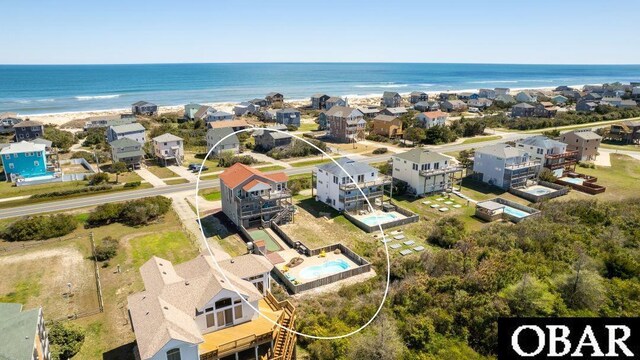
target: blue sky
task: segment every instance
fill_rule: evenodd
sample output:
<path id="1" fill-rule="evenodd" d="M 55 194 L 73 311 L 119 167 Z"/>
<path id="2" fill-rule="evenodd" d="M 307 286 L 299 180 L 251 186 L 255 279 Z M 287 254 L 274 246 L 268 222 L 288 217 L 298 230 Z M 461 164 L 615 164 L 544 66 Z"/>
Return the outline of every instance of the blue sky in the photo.
<path id="1" fill-rule="evenodd" d="M 640 1 L 634 0 L 538 0 L 534 1 L 506 0 L 466 1 L 392 0 L 326 0 L 322 1 L 292 0 L 156 0 L 152 1 L 132 0 L 26 0 L 22 1 L 2 1 L 0 5 L 0 64 L 162 63 L 199 62 L 360 62 L 422 62 L 640 64 L 640 42 L 636 39 Z"/>

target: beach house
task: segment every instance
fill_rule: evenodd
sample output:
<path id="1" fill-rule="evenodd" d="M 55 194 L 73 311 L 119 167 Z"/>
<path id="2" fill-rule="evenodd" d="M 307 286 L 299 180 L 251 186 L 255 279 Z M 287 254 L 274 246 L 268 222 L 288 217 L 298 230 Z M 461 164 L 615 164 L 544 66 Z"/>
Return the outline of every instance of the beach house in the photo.
<path id="1" fill-rule="evenodd" d="M 403 124 L 402 120 L 398 118 L 393 116 L 385 115 L 380 114 L 373 119 L 371 132 L 374 134 L 386 137 L 391 138 L 401 137 L 403 133 Z"/>
<path id="2" fill-rule="evenodd" d="M 525 151 L 529 154 L 532 159 L 539 161 L 543 168 L 547 168 L 553 172 L 555 176 L 560 177 L 565 171 L 575 171 L 577 151 L 567 151 L 567 144 L 547 137 L 542 135 L 538 135 L 522 139 L 515 141 L 515 147 Z"/>
<path id="3" fill-rule="evenodd" d="M 478 94 L 480 98 L 485 98 L 493 100 L 496 96 L 496 90 L 492 89 L 482 88 L 484 89 L 479 89 L 479 90 Z"/>
<path id="4" fill-rule="evenodd" d="M 195 103 L 191 103 L 184 105 L 184 118 L 188 120 L 195 120 L 195 115 L 202 105 Z"/>
<path id="5" fill-rule="evenodd" d="M 333 162 L 328 163 L 317 167 L 313 172 L 315 180 L 314 184 L 316 192 L 316 200 L 325 203 L 339 211 L 352 211 L 368 209 L 368 204 L 366 198 L 374 206 L 377 199 L 381 201 L 386 187 L 391 185 L 392 181 L 391 177 L 385 176 L 380 176 L 378 169 L 367 164 L 355 161 L 347 157 L 343 157 L 336 160 L 340 166 Z M 360 190 L 365 194 L 365 198 Z"/>
<path id="6" fill-rule="evenodd" d="M 575 109 L 579 112 L 591 112 L 595 111 L 599 104 L 597 102 L 591 101 L 582 100 L 577 103 Z"/>
<path id="7" fill-rule="evenodd" d="M 117 125 L 108 127 L 106 133 L 107 137 L 107 141 L 110 143 L 116 140 L 124 138 L 128 138 L 132 140 L 136 141 L 143 145 L 146 141 L 145 132 L 145 128 L 141 124 L 137 123 L 130 123 L 132 124 Z"/>
<path id="8" fill-rule="evenodd" d="M 16 113 L 5 112 L 0 114 L 0 134 L 10 134 L 15 132 L 14 125 L 15 125 L 22 121 L 17 115 Z"/>
<path id="9" fill-rule="evenodd" d="M 327 110 L 335 106 L 348 106 L 347 100 L 343 99 L 339 97 L 330 97 L 330 98 L 326 100 L 325 107 Z"/>
<path id="10" fill-rule="evenodd" d="M 282 147 L 286 147 L 291 144 L 293 139 L 291 135 L 273 131 L 257 129 L 253 131 L 253 137 L 254 135 L 256 149 L 260 149 L 263 151 L 268 151 L 274 148 Z M 286 130 L 286 127 L 283 129 Z"/>
<path id="11" fill-rule="evenodd" d="M 456 112 L 460 112 L 465 111 L 467 107 L 466 103 L 461 100 L 445 100 L 440 104 L 440 108 L 445 111 L 450 112 L 454 111 Z"/>
<path id="12" fill-rule="evenodd" d="M 435 100 L 431 100 L 427 101 L 419 102 L 414 105 L 414 109 L 417 111 L 423 111 L 421 112 L 439 110 L 440 106 L 439 102 Z"/>
<path id="13" fill-rule="evenodd" d="M 556 95 L 551 98 L 551 101 L 555 104 L 559 105 L 563 105 L 567 103 L 569 99 L 566 97 L 562 95 Z"/>
<path id="14" fill-rule="evenodd" d="M 467 106 L 471 108 L 484 109 L 488 108 L 489 107 L 493 104 L 493 101 L 487 98 L 478 98 L 476 99 L 471 99 L 467 102 Z"/>
<path id="15" fill-rule="evenodd" d="M 396 92 L 385 91 L 381 99 L 381 105 L 387 107 L 400 107 L 402 102 L 402 98 L 400 94 Z"/>
<path id="16" fill-rule="evenodd" d="M 514 105 L 511 109 L 511 116 L 514 117 L 530 117 L 534 116 L 535 106 L 527 103 L 523 103 L 525 102 Z"/>
<path id="17" fill-rule="evenodd" d="M 339 142 L 356 142 L 359 140 L 364 138 L 364 133 L 366 125 L 363 114 L 358 109 L 350 107 L 334 106 L 334 107 L 326 111 L 323 116 L 325 117 L 328 127 L 327 135 Z"/>
<path id="18" fill-rule="evenodd" d="M 216 109 L 210 106 L 202 105 L 196 111 L 193 116 L 193 120 L 199 120 L 208 121 L 209 117 L 216 113 L 217 111 Z"/>
<path id="19" fill-rule="evenodd" d="M 611 124 L 608 129 L 605 130 L 603 138 L 609 140 L 621 142 L 625 144 L 636 144 L 640 143 L 640 121 L 625 121 L 619 123 Z"/>
<path id="20" fill-rule="evenodd" d="M 507 190 L 512 187 L 520 187 L 525 185 L 528 180 L 535 179 L 539 173 L 541 165 L 540 162 L 534 159 L 525 151 L 506 144 L 498 144 L 480 148 L 475 151 L 473 169 L 473 176 L 477 179 L 488 184 Z"/>
<path id="21" fill-rule="evenodd" d="M 233 114 L 223 111 L 216 111 L 207 115 L 205 121 L 207 122 L 228 121 L 233 120 Z"/>
<path id="22" fill-rule="evenodd" d="M 165 166 L 169 163 L 174 162 L 178 165 L 180 165 L 184 158 L 184 140 L 177 136 L 169 133 L 165 133 L 152 139 L 152 143 L 154 154 L 159 163 L 163 164 Z"/>
<path id="23" fill-rule="evenodd" d="M 154 256 L 139 268 L 145 290 L 128 296 L 127 309 L 136 340 L 134 358 L 144 360 L 204 360 L 271 359 L 290 360 L 294 359 L 296 335 L 277 326 L 295 327 L 295 309 L 291 303 L 277 301 L 269 291 L 269 274 L 274 266 L 262 256 L 250 254 L 218 262 L 212 256 L 202 255 L 183 263 L 176 265 L 167 260 Z"/>
<path id="24" fill-rule="evenodd" d="M 222 211 L 236 226 L 248 229 L 257 226 L 264 226 L 272 221 L 277 223 L 290 221 L 293 217 L 292 195 L 287 186 L 288 176 L 282 172 L 267 174 L 246 165 L 237 163 L 224 171 L 220 176 L 220 184 Z"/>
<path id="25" fill-rule="evenodd" d="M 119 115 L 90 117 L 85 123 L 83 128 L 86 132 L 90 129 L 99 128 L 107 128 L 110 126 L 114 126 L 130 124 L 135 123 L 137 119 L 135 115 L 131 114 L 121 114 Z"/>
<path id="26" fill-rule="evenodd" d="M 29 120 L 25 120 L 12 125 L 15 133 L 14 138 L 16 142 L 23 141 L 23 140 L 27 141 L 42 137 L 44 134 L 44 125 L 40 122 Z"/>
<path id="27" fill-rule="evenodd" d="M 145 101 L 139 101 L 133 104 L 132 105 L 132 113 L 138 115 L 142 115 L 153 116 L 158 114 L 158 106 L 155 104 Z"/>
<path id="28" fill-rule="evenodd" d="M 407 109 L 404 107 L 388 107 L 380 111 L 381 114 L 398 117 L 404 115 L 408 113 Z"/>
<path id="29" fill-rule="evenodd" d="M 576 159 L 579 161 L 591 161 L 595 160 L 598 154 L 598 150 L 602 139 L 602 137 L 589 129 L 582 129 L 566 132 L 561 135 L 560 140 L 567 145 L 567 150 L 577 152 Z"/>
<path id="30" fill-rule="evenodd" d="M 580 98 L 582 100 L 598 102 L 602 100 L 602 95 L 597 93 L 589 93 L 584 96 Z"/>
<path id="31" fill-rule="evenodd" d="M 428 95 L 426 92 L 420 91 L 414 91 L 410 93 L 410 103 L 415 105 L 416 104 L 423 101 L 427 101 L 429 100 Z"/>
<path id="32" fill-rule="evenodd" d="M 135 169 L 139 168 L 145 154 L 141 143 L 126 137 L 125 137 L 109 142 L 111 148 L 112 162 L 123 162 L 129 167 Z"/>
<path id="33" fill-rule="evenodd" d="M 247 114 L 255 115 L 259 113 L 260 107 L 259 105 L 254 104 L 250 102 L 243 102 L 233 107 L 233 112 L 235 116 L 240 116 L 249 115 Z"/>
<path id="34" fill-rule="evenodd" d="M 447 191 L 452 189 L 456 179 L 461 179 L 463 174 L 463 168 L 455 164 L 450 157 L 445 156 L 439 153 L 420 148 L 416 148 L 409 151 L 392 155 L 392 175 L 394 182 L 403 182 L 407 184 L 408 192 L 416 196 L 438 192 Z"/>
<path id="35" fill-rule="evenodd" d="M 23 310 L 22 304 L 16 303 L 0 303 L 0 359 L 31 360 L 47 360 L 51 359 L 50 346 L 42 308 L 40 307 L 27 310 Z"/>
<path id="36" fill-rule="evenodd" d="M 265 96 L 266 106 L 282 106 L 284 102 L 284 98 L 283 94 L 276 92 L 270 92 Z"/>
<path id="37" fill-rule="evenodd" d="M 500 95 L 510 95 L 510 88 L 496 88 L 494 89 L 496 97 Z"/>
<path id="38" fill-rule="evenodd" d="M 330 96 L 326 94 L 319 93 L 311 96 L 311 108 L 317 110 L 321 110 L 325 109 L 325 106 L 326 102 L 330 97 Z"/>
<path id="39" fill-rule="evenodd" d="M 12 143 L 5 146 L 0 150 L 5 177 L 7 181 L 15 182 L 19 179 L 24 178 L 30 178 L 48 174 L 47 173 L 46 144 L 37 144 L 32 142 L 20 141 L 21 142 Z"/>
<path id="40" fill-rule="evenodd" d="M 500 103 L 504 105 L 508 105 L 517 103 L 517 102 L 513 96 L 506 94 L 501 94 L 496 96 L 495 101 L 496 103 Z"/>
<path id="41" fill-rule="evenodd" d="M 516 101 L 528 103 L 537 102 L 537 98 L 536 96 L 529 93 L 527 92 L 521 91 L 517 93 L 515 97 Z"/>
<path id="42" fill-rule="evenodd" d="M 238 138 L 233 129 L 229 127 L 225 127 L 223 128 L 212 128 L 208 129 L 206 135 L 207 151 L 211 150 L 211 154 L 215 156 L 223 152 L 231 152 L 236 155 L 240 150 L 240 143 Z"/>
<path id="43" fill-rule="evenodd" d="M 287 109 L 278 110 L 276 113 L 276 122 L 283 125 L 288 126 L 292 126 L 297 128 L 300 127 L 301 121 L 301 113 L 297 109 L 291 108 L 285 108 Z"/>
<path id="44" fill-rule="evenodd" d="M 428 112 L 424 112 L 417 115 L 416 118 L 419 122 L 421 127 L 425 128 L 429 128 L 438 125 L 445 125 L 447 120 L 449 116 L 447 113 L 440 111 L 430 111 Z"/>

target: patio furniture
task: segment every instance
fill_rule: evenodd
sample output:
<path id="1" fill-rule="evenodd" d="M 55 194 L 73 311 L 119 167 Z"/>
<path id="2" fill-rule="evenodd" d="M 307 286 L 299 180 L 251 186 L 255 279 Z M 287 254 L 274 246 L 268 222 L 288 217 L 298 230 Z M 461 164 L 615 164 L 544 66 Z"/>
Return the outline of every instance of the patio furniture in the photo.
<path id="1" fill-rule="evenodd" d="M 424 249 L 424 246 L 418 246 L 412 249 L 415 250 L 417 252 L 424 251 L 425 247 Z"/>
<path id="2" fill-rule="evenodd" d="M 397 249 L 401 247 L 403 245 L 399 244 L 391 244 L 389 247 L 392 249 Z"/>
<path id="3" fill-rule="evenodd" d="M 400 251 L 400 253 L 403 257 L 404 256 L 411 254 L 413 251 L 410 249 L 407 249 Z"/>
<path id="4" fill-rule="evenodd" d="M 288 280 L 292 281 L 292 282 L 296 280 L 296 278 L 292 275 L 290 273 L 286 272 L 285 275 L 285 276 Z"/>
<path id="5" fill-rule="evenodd" d="M 411 240 L 407 241 L 405 241 L 404 244 L 408 246 L 415 244 L 415 241 Z"/>

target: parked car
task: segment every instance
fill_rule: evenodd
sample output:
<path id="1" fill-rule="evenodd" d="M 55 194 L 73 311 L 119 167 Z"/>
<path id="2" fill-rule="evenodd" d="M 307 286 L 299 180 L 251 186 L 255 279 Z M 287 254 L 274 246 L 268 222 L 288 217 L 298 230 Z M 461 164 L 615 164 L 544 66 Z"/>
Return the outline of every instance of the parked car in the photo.
<path id="1" fill-rule="evenodd" d="M 200 171 L 204 171 L 208 170 L 208 168 L 207 166 L 203 166 L 199 164 L 197 164 L 191 169 L 192 171 L 192 172 L 196 173 Z"/>
<path id="2" fill-rule="evenodd" d="M 190 170 L 194 170 L 197 167 L 201 166 L 201 164 L 194 163 L 190 163 L 188 166 L 189 171 Z"/>

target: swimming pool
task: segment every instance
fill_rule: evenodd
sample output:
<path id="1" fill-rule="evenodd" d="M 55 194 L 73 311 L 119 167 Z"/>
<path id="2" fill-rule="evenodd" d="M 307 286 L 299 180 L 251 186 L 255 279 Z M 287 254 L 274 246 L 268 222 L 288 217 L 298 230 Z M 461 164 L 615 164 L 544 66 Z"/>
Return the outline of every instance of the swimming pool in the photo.
<path id="1" fill-rule="evenodd" d="M 575 184 L 577 185 L 581 185 L 584 183 L 584 179 L 580 178 L 564 177 L 563 177 L 558 180 L 560 180 L 569 183 Z"/>
<path id="2" fill-rule="evenodd" d="M 390 213 L 387 213 L 383 214 L 378 214 L 380 215 L 375 214 L 369 215 L 361 219 L 362 222 L 369 226 L 375 226 L 379 224 L 383 224 L 397 219 L 397 215 Z"/>
<path id="3" fill-rule="evenodd" d="M 537 185 L 524 189 L 523 190 L 523 191 L 533 195 L 540 196 L 548 194 L 554 192 L 555 190 L 550 188 L 538 185 Z"/>
<path id="4" fill-rule="evenodd" d="M 511 216 L 519 218 L 523 218 L 529 216 L 530 214 L 524 211 L 508 206 L 505 205 L 503 210 L 504 212 L 505 213 Z"/>
<path id="5" fill-rule="evenodd" d="M 345 261 L 341 259 L 336 260 L 328 261 L 320 265 L 309 266 L 300 270 L 299 274 L 300 278 L 305 279 L 312 279 L 335 274 L 350 268 L 350 265 Z"/>

